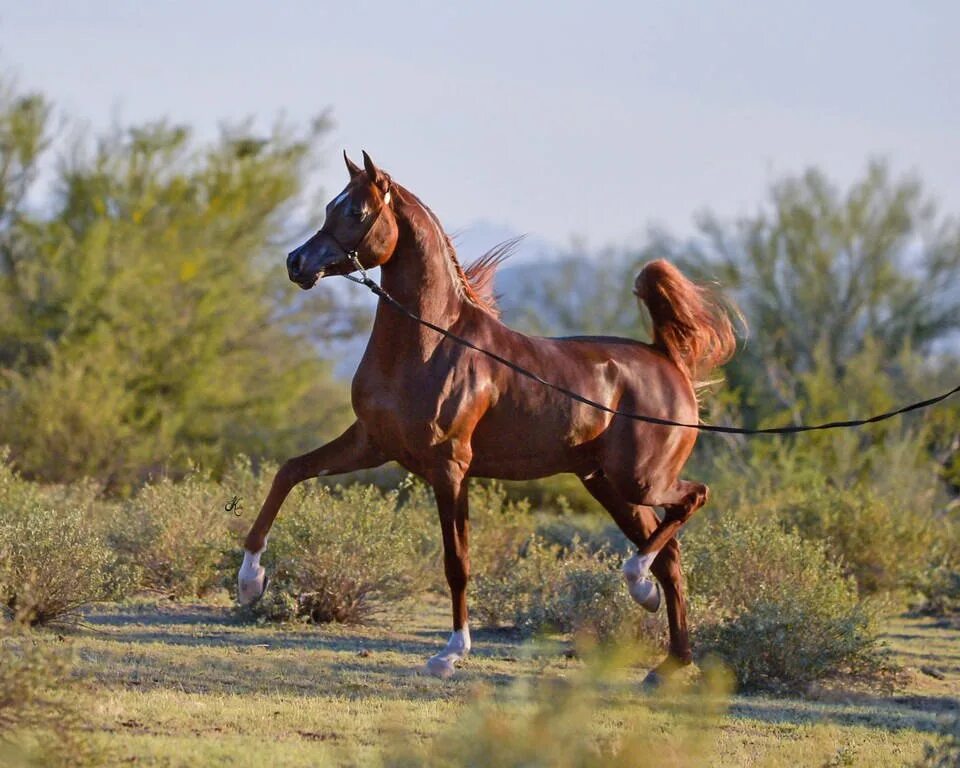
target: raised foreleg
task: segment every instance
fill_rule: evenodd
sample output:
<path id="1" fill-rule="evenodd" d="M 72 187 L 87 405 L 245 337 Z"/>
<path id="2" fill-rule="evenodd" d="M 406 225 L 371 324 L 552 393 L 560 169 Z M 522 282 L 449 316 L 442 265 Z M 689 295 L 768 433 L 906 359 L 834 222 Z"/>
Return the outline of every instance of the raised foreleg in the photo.
<path id="1" fill-rule="evenodd" d="M 250 604 L 261 596 L 265 587 L 265 570 L 259 562 L 266 545 L 267 536 L 283 502 L 294 486 L 312 477 L 338 474 L 382 465 L 387 459 L 370 441 L 364 427 L 360 422 L 355 422 L 341 436 L 319 448 L 285 462 L 276 473 L 269 492 L 245 540 L 244 547 L 244 560 L 238 575 L 238 599 L 241 604 Z"/>

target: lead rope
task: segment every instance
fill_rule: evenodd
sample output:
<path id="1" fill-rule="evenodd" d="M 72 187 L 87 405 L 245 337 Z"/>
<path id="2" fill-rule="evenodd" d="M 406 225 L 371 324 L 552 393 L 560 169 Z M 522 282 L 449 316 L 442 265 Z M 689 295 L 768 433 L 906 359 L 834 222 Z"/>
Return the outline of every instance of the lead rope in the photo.
<path id="1" fill-rule="evenodd" d="M 480 347 L 463 337 L 422 318 L 402 305 L 370 277 L 359 261 L 357 250 L 352 250 L 347 255 L 360 274 L 359 278 L 349 274 L 343 276 L 355 283 L 363 285 L 380 298 L 416 322 L 463 346 L 485 355 L 519 374 L 561 393 L 574 400 L 609 414 L 651 424 L 698 430 L 704 432 L 738 435 L 759 435 L 788 434 L 846 428 L 855 428 L 884 421 L 905 413 L 930 407 L 945 400 L 960 390 L 960 385 L 934 397 L 909 404 L 900 408 L 863 419 L 834 421 L 817 424 L 753 429 L 722 425 L 712 425 L 701 423 L 685 423 L 657 417 L 624 411 L 604 405 L 548 380 L 489 350 Z"/>

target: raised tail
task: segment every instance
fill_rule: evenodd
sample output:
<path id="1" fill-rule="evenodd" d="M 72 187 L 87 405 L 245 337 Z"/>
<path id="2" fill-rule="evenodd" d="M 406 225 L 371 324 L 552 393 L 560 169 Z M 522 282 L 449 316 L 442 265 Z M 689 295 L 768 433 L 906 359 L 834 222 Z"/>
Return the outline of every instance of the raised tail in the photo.
<path id="1" fill-rule="evenodd" d="M 653 327 L 653 345 L 664 352 L 683 370 L 694 385 L 699 384 L 714 368 L 727 362 L 735 352 L 736 342 L 730 311 L 738 314 L 732 305 L 728 308 L 711 290 L 688 279 L 673 264 L 661 259 L 646 264 L 636 278 L 634 292 L 646 305 L 651 316 Z"/>

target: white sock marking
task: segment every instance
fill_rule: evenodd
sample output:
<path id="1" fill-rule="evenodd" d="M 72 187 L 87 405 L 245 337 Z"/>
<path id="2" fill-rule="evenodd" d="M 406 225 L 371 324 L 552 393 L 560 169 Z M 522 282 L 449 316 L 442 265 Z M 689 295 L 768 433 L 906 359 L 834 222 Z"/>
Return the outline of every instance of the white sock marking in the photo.
<path id="1" fill-rule="evenodd" d="M 468 627 L 465 623 L 463 628 L 452 633 L 444 650 L 429 659 L 426 666 L 428 672 L 436 677 L 446 678 L 452 676 L 455 670 L 454 663 L 466 657 L 470 651 L 472 646 Z"/>
<path id="2" fill-rule="evenodd" d="M 252 580 L 257 578 L 260 567 L 260 560 L 261 556 L 265 550 L 265 546 L 257 552 L 253 553 L 245 549 L 243 562 L 239 572 L 239 578 L 242 580 Z"/>
<path id="3" fill-rule="evenodd" d="M 650 568 L 658 553 L 654 552 L 642 556 L 638 554 L 633 556 L 626 561 L 623 566 L 623 572 L 625 579 L 629 582 L 634 582 L 641 578 L 649 577 Z"/>
<path id="4" fill-rule="evenodd" d="M 260 558 L 266 548 L 266 540 L 263 547 L 258 552 L 251 552 L 245 549 L 243 562 L 238 573 L 238 600 L 241 605 L 247 605 L 258 599 L 264 591 L 265 577 L 265 570 L 260 564 Z"/>

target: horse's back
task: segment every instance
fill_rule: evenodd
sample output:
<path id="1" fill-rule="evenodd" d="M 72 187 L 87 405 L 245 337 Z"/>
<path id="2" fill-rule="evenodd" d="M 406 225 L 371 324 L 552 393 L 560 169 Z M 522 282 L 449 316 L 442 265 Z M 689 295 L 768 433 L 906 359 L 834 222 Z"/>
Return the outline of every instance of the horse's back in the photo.
<path id="1" fill-rule="evenodd" d="M 502 467 L 517 468 L 523 476 L 589 471 L 614 434 L 622 444 L 625 433 L 635 445 L 668 439 L 658 433 L 664 428 L 612 414 L 572 399 L 566 394 L 488 359 L 485 365 L 496 395 L 492 406 L 477 425 L 473 441 L 477 474 L 504 477 Z M 543 379 L 610 408 L 678 420 L 696 420 L 696 398 L 687 376 L 657 348 L 640 341 L 610 336 L 534 337 L 514 332 L 495 338 L 497 352 Z"/>

